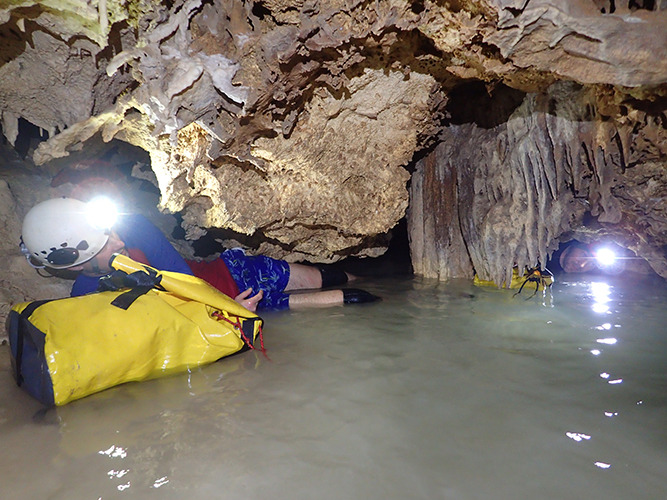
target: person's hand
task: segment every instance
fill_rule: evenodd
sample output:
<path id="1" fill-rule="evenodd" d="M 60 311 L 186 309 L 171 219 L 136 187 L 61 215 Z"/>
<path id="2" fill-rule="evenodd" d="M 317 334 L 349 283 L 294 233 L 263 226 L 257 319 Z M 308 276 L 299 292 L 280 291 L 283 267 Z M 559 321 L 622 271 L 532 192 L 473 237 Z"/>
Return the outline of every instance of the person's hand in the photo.
<path id="1" fill-rule="evenodd" d="M 252 288 L 249 288 L 237 296 L 233 299 L 252 312 L 256 312 L 257 305 L 263 297 L 263 290 L 260 290 L 255 296 L 249 296 L 252 292 Z"/>

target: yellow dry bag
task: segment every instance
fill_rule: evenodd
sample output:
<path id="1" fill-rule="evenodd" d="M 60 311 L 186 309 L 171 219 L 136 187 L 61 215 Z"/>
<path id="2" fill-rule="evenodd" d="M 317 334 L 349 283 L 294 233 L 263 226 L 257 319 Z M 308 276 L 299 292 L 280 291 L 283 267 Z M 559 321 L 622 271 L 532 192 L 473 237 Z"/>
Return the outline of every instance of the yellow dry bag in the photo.
<path id="1" fill-rule="evenodd" d="M 183 371 L 215 361 L 261 341 L 262 319 L 199 278 L 175 272 L 160 271 L 117 254 L 112 261 L 115 272 L 112 279 L 105 281 L 107 288 L 122 288 L 76 297 L 16 304 L 9 314 L 8 327 L 14 372 L 17 383 L 34 397 L 48 405 L 60 405 L 126 382 L 145 380 Z"/>
<path id="2" fill-rule="evenodd" d="M 533 270 L 526 269 L 523 274 L 520 275 L 517 267 L 514 267 L 512 277 L 508 287 L 504 281 L 501 287 L 491 280 L 481 280 L 475 273 L 473 283 L 478 286 L 486 286 L 500 288 L 519 289 L 523 285 L 530 276 Z M 550 272 L 543 272 L 543 279 L 538 281 L 532 281 L 539 290 L 543 290 L 545 286 L 549 287 L 553 284 L 554 280 Z"/>

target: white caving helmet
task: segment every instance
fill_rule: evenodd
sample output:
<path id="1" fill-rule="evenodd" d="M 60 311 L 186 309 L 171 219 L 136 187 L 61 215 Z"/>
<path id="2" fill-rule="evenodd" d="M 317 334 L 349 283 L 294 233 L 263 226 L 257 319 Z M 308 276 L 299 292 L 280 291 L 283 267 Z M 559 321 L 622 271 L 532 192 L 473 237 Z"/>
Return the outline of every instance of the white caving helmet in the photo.
<path id="1" fill-rule="evenodd" d="M 70 198 L 55 198 L 37 204 L 26 215 L 23 222 L 21 248 L 33 267 L 48 267 L 54 269 L 65 269 L 80 265 L 93 258 L 106 245 L 116 213 L 112 202 L 107 199 L 98 199 L 86 202 Z M 35 261 L 41 264 L 36 266 Z M 98 211 L 93 210 L 97 207 Z"/>

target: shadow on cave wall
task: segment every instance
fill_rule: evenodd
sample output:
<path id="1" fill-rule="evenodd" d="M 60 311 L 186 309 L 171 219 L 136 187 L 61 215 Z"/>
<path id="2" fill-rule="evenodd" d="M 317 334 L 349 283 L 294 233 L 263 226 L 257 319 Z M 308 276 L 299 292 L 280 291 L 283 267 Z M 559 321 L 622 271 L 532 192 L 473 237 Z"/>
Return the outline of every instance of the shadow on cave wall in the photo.
<path id="1" fill-rule="evenodd" d="M 410 254 L 407 224 L 407 220 L 404 216 L 390 232 L 390 239 L 387 251 L 381 256 L 373 258 L 364 258 L 350 257 L 340 262 L 341 268 L 353 274 L 364 277 L 403 276 L 413 276 L 413 271 Z"/>

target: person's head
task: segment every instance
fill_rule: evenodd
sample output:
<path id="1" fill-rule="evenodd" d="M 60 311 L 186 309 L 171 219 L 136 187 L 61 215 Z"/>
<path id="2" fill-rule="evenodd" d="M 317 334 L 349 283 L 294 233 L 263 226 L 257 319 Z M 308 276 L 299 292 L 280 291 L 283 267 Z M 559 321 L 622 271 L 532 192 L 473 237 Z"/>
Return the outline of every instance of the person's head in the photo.
<path id="1" fill-rule="evenodd" d="M 568 273 L 578 273 L 589 272 L 595 270 L 597 266 L 593 254 L 584 248 L 574 245 L 573 245 L 566 248 L 561 254 L 559 262 L 562 269 Z"/>
<path id="2" fill-rule="evenodd" d="M 22 249 L 33 267 L 45 267 L 56 270 L 82 271 L 87 274 L 96 275 L 105 274 L 110 271 L 108 264 L 111 254 L 124 250 L 124 244 L 110 228 L 112 222 L 109 218 L 113 209 L 108 203 L 99 211 L 93 210 L 100 201 L 86 202 L 70 198 L 55 198 L 40 203 L 32 208 L 24 218 L 22 232 Z"/>

